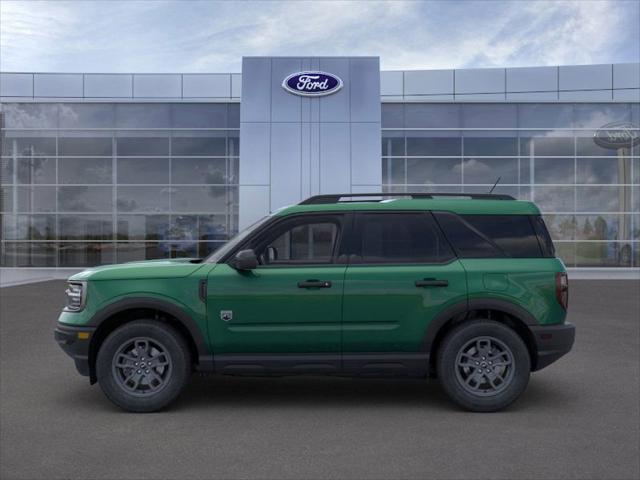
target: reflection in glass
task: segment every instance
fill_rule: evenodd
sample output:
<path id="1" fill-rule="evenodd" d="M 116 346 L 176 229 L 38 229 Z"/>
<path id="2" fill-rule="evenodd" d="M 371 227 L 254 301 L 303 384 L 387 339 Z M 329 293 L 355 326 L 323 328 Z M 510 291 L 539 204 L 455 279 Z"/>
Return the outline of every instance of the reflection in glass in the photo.
<path id="1" fill-rule="evenodd" d="M 542 136 L 545 132 L 540 132 L 541 136 L 531 137 L 520 137 L 520 154 L 524 156 L 574 156 L 574 141 L 573 137 Z"/>
<path id="2" fill-rule="evenodd" d="M 579 128 L 600 128 L 608 123 L 617 122 L 631 122 L 631 115 L 630 104 L 598 103 L 599 104 L 582 103 L 578 103 L 573 106 L 574 110 L 574 127 Z"/>
<path id="3" fill-rule="evenodd" d="M 10 186 L 0 186 L 0 212 L 12 212 L 14 209 L 14 187 Z"/>
<path id="4" fill-rule="evenodd" d="M 110 137 L 97 137 L 93 138 L 79 137 L 62 137 L 58 139 L 59 156 L 112 156 L 112 138 Z"/>
<path id="5" fill-rule="evenodd" d="M 381 111 L 381 124 L 382 128 L 404 128 L 404 104 L 398 103 L 383 103 Z"/>
<path id="6" fill-rule="evenodd" d="M 169 128 L 171 124 L 170 104 L 144 103 L 146 104 L 124 103 L 115 103 L 116 121 L 116 127 L 121 128 Z"/>
<path id="7" fill-rule="evenodd" d="M 94 186 L 66 186 L 58 188 L 58 211 L 63 212 L 110 212 L 113 206 L 112 197 L 112 187 Z"/>
<path id="8" fill-rule="evenodd" d="M 403 184 L 407 183 L 405 176 L 406 168 L 406 159 L 402 158 L 384 158 L 382 164 L 382 178 L 384 184 Z"/>
<path id="9" fill-rule="evenodd" d="M 33 186 L 31 187 L 16 187 L 17 193 L 17 212 L 54 212 L 56 209 L 56 187 L 44 186 Z"/>
<path id="10" fill-rule="evenodd" d="M 2 106 L 2 112 L 5 122 L 4 128 L 58 128 L 58 104 L 52 104 L 13 103 L 4 103 Z"/>
<path id="11" fill-rule="evenodd" d="M 112 158 L 60 158 L 58 170 L 59 183 L 64 184 L 108 184 L 112 183 Z"/>
<path id="12" fill-rule="evenodd" d="M 169 156 L 169 137 L 156 137 L 117 137 L 117 156 Z"/>
<path id="13" fill-rule="evenodd" d="M 161 257 L 174 258 L 198 258 L 198 242 L 159 242 L 157 248 L 161 253 Z"/>
<path id="14" fill-rule="evenodd" d="M 207 103 L 203 104 L 191 103 L 179 103 L 171 105 L 172 113 L 172 126 L 176 128 L 223 128 L 227 127 L 227 104 L 221 103 Z"/>
<path id="15" fill-rule="evenodd" d="M 542 212 L 571 212 L 575 211 L 574 192 L 575 187 L 553 187 L 535 186 L 532 190 L 532 199 L 538 206 Z"/>
<path id="16" fill-rule="evenodd" d="M 175 156 L 224 156 L 226 153 L 226 137 L 221 137 L 209 136 L 213 133 L 207 132 L 207 136 L 179 137 L 172 138 L 172 154 Z"/>
<path id="17" fill-rule="evenodd" d="M 41 267 L 48 268 L 57 266 L 57 247 L 56 243 L 50 242 L 43 243 L 33 242 L 20 243 L 10 242 L 3 242 L 1 265 L 8 267 Z"/>
<path id="18" fill-rule="evenodd" d="M 573 128 L 573 105 L 569 104 L 520 104 L 518 107 L 518 126 L 521 128 Z"/>
<path id="19" fill-rule="evenodd" d="M 209 186 L 201 187 L 173 187 L 172 192 L 172 208 L 174 212 L 217 212 L 221 213 L 228 212 L 237 202 L 237 187 Z"/>
<path id="20" fill-rule="evenodd" d="M 55 158 L 37 157 L 32 158 L 18 158 L 15 160 L 17 164 L 17 181 L 21 184 L 56 184 L 56 162 Z M 7 163 L 13 163 L 10 158 Z"/>
<path id="21" fill-rule="evenodd" d="M 576 207 L 578 212 L 615 212 L 628 210 L 621 205 L 620 198 L 620 188 L 612 186 L 598 186 L 594 187 L 588 186 L 581 186 L 576 187 L 577 193 L 577 203 Z"/>
<path id="22" fill-rule="evenodd" d="M 59 117 L 60 128 L 113 128 L 115 125 L 115 111 L 114 104 L 106 103 L 66 103 L 60 104 Z"/>
<path id="23" fill-rule="evenodd" d="M 573 158 L 534 158 L 534 182 L 542 184 L 575 184 L 575 166 Z"/>
<path id="24" fill-rule="evenodd" d="M 622 214 L 614 215 L 599 214 L 595 215 L 576 215 L 577 224 L 576 233 L 576 238 L 580 240 L 623 240 L 630 239 L 631 233 L 630 216 Z"/>
<path id="25" fill-rule="evenodd" d="M 518 139 L 510 137 L 478 137 L 464 136 L 464 152 L 465 156 L 516 156 L 518 153 Z M 490 134 L 495 135 L 495 132 L 487 132 Z M 477 134 L 480 132 L 473 132 Z"/>
<path id="26" fill-rule="evenodd" d="M 576 145 L 577 155 L 586 156 L 630 156 L 630 148 L 605 148 L 595 143 L 593 136 L 595 132 L 588 132 L 580 131 L 576 140 Z M 586 137 L 583 135 L 589 135 Z"/>
<path id="27" fill-rule="evenodd" d="M 411 183 L 422 184 L 458 184 L 462 183 L 462 168 L 460 159 L 450 158 L 407 158 L 407 177 Z"/>
<path id="28" fill-rule="evenodd" d="M 464 128 L 512 128 L 517 124 L 518 106 L 511 104 L 463 104 L 461 116 Z"/>
<path id="29" fill-rule="evenodd" d="M 2 240 L 56 240 L 56 224 L 54 215 L 3 215 L 1 219 L 2 221 Z"/>
<path id="30" fill-rule="evenodd" d="M 403 132 L 384 132 L 382 140 L 382 156 L 403 156 L 405 149 L 405 141 Z"/>
<path id="31" fill-rule="evenodd" d="M 621 242 L 576 242 L 576 267 L 630 267 L 632 259 L 632 244 Z"/>
<path id="32" fill-rule="evenodd" d="M 117 208 L 119 212 L 170 212 L 170 187 L 133 187 L 119 186 L 117 189 Z"/>
<path id="33" fill-rule="evenodd" d="M 144 158 L 119 158 L 117 161 L 117 180 L 119 184 L 168 184 L 170 176 L 169 173 L 169 158 Z"/>
<path id="34" fill-rule="evenodd" d="M 408 132 L 406 141 L 407 155 L 414 156 L 457 156 L 461 155 L 462 149 L 461 137 L 432 137 L 420 136 L 420 132 Z"/>
<path id="35" fill-rule="evenodd" d="M 117 240 L 159 240 L 167 238 L 170 227 L 170 219 L 169 215 L 118 215 L 117 222 Z"/>
<path id="36" fill-rule="evenodd" d="M 168 104 L 62 103 L 53 105 L 5 104 L 1 106 L 5 127 L 63 129 L 36 131 L 4 130 L 0 163 L 0 210 L 8 213 L 1 215 L 2 265 L 85 266 L 119 260 L 185 256 L 203 256 L 220 245 L 237 230 L 238 189 L 224 186 L 239 183 L 239 104 Z M 172 192 L 171 184 L 210 184 L 203 188 L 182 187 Z M 178 129 L 212 127 L 222 130 L 207 131 Z M 138 246 L 127 250 L 126 241 Z M 127 126 L 142 130 L 126 131 Z M 171 205 L 172 194 L 177 205 Z"/>
<path id="37" fill-rule="evenodd" d="M 457 128 L 460 126 L 461 106 L 456 104 L 437 104 L 415 103 L 409 103 L 404 105 L 404 127 L 413 128 Z M 398 125 L 398 127 L 402 127 L 403 125 Z"/>
<path id="38" fill-rule="evenodd" d="M 120 242 L 116 244 L 117 248 L 117 262 L 120 263 L 145 260 L 168 258 L 169 254 L 165 249 L 161 249 L 158 247 L 158 243 L 152 242 L 143 243 L 143 242 Z"/>
<path id="39" fill-rule="evenodd" d="M 500 177 L 500 183 L 505 184 L 518 184 L 518 158 L 466 158 L 463 160 L 464 184 L 475 184 L 479 183 L 492 184 Z"/>
<path id="40" fill-rule="evenodd" d="M 40 137 L 14 137 L 10 134 L 2 139 L 2 155 L 9 156 L 15 155 L 18 156 L 56 156 L 56 140 L 51 134 L 42 132 Z"/>
<path id="41" fill-rule="evenodd" d="M 566 267 L 575 267 L 576 257 L 576 244 L 573 242 L 554 242 L 556 256 L 562 260 Z"/>
<path id="42" fill-rule="evenodd" d="M 227 171 L 227 160 L 223 158 L 174 158 L 172 162 L 172 182 L 175 184 L 223 184 L 232 183 Z"/>
<path id="43" fill-rule="evenodd" d="M 543 216 L 546 226 L 553 240 L 572 240 L 575 238 L 576 224 L 576 220 L 574 215 L 558 215 L 548 214 Z"/>
<path id="44" fill-rule="evenodd" d="M 630 160 L 626 158 L 577 158 L 577 183 L 584 184 L 614 184 L 618 183 L 623 184 L 627 184 L 631 183 L 631 175 Z"/>
<path id="45" fill-rule="evenodd" d="M 113 238 L 112 215 L 81 215 L 65 214 L 59 216 L 59 238 L 63 240 L 110 240 Z"/>
<path id="46" fill-rule="evenodd" d="M 61 242 L 59 245 L 59 250 L 58 254 L 60 267 L 88 267 L 115 263 L 115 248 L 113 243 L 104 243 L 94 242 L 90 243 L 76 242 Z"/>

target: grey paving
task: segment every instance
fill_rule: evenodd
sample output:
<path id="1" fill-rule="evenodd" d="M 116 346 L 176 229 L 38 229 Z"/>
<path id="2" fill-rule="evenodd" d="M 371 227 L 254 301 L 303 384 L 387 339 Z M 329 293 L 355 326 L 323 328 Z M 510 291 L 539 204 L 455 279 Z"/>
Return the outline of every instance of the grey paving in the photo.
<path id="1" fill-rule="evenodd" d="M 121 413 L 104 398 L 100 390 L 75 373 L 73 365 L 52 340 L 52 331 L 62 300 L 63 283 L 57 281 L 0 289 L 0 478 L 110 478 L 476 478 L 572 478 L 577 479 L 640 478 L 640 434 L 640 281 L 576 281 L 572 283 L 570 320 L 578 326 L 577 341 L 573 354 L 534 376 L 524 397 L 508 411 L 494 414 L 473 414 L 459 411 L 446 400 L 436 382 L 299 378 L 272 379 L 194 378 L 189 389 L 169 412 L 141 415 Z"/>

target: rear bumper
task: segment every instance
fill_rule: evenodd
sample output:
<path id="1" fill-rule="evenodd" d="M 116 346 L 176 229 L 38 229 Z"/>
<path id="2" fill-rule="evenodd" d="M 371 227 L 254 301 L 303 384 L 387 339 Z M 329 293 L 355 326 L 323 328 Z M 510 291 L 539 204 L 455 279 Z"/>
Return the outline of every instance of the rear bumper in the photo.
<path id="1" fill-rule="evenodd" d="M 531 326 L 530 328 L 533 334 L 537 351 L 537 361 L 533 369 L 535 371 L 539 370 L 549 365 L 557 360 L 570 351 L 574 343 L 575 335 L 575 326 L 569 322 L 561 325 L 543 326 Z"/>
<path id="2" fill-rule="evenodd" d="M 76 327 L 59 323 L 54 331 L 54 338 L 61 348 L 66 353 L 74 360 L 76 368 L 81 375 L 86 376 L 90 376 L 89 355 L 89 347 L 90 341 L 95 329 L 91 327 Z"/>

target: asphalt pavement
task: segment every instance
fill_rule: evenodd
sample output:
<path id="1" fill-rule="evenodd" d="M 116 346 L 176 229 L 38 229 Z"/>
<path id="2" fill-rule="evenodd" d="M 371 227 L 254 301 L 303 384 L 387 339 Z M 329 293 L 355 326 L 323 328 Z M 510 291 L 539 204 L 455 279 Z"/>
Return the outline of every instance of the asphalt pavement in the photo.
<path id="1" fill-rule="evenodd" d="M 0 479 L 158 479 L 162 478 L 351 479 L 453 478 L 556 479 L 640 479 L 640 281 L 572 281 L 569 320 L 577 325 L 575 350 L 552 366 L 534 374 L 525 395 L 507 411 L 489 414 L 463 412 L 447 400 L 436 381 L 320 378 L 243 378 L 194 376 L 190 387 L 168 411 L 151 414 L 125 414 L 103 397 L 99 385 L 89 386 L 87 379 L 77 374 L 71 360 L 55 344 L 52 332 L 63 301 L 64 282 L 55 281 L 0 289 Z"/>

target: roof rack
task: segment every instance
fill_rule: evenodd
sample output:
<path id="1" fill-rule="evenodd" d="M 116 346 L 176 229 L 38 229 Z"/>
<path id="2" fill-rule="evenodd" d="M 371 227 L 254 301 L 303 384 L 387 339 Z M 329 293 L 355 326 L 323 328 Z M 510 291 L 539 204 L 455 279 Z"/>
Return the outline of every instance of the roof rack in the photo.
<path id="1" fill-rule="evenodd" d="M 478 200 L 516 200 L 512 196 L 504 194 L 462 193 L 384 193 L 379 192 L 375 193 L 358 193 L 328 194 L 316 195 L 308 198 L 299 203 L 301 205 L 324 204 L 339 203 L 342 198 L 354 198 L 359 199 L 369 197 L 402 198 L 408 197 L 412 199 L 432 199 L 440 197 L 463 197 Z M 370 200 L 346 200 L 341 203 L 352 202 L 358 202 L 367 201 L 376 202 L 380 199 Z"/>

